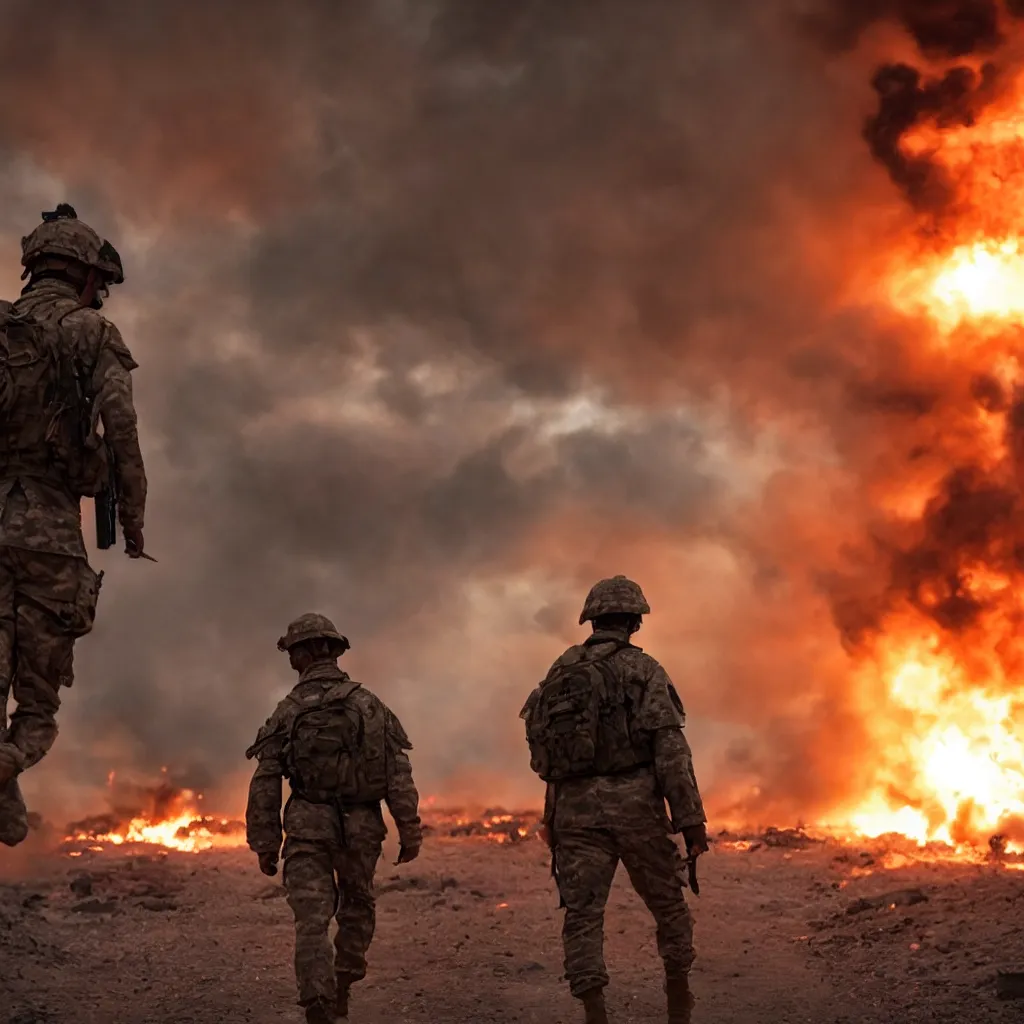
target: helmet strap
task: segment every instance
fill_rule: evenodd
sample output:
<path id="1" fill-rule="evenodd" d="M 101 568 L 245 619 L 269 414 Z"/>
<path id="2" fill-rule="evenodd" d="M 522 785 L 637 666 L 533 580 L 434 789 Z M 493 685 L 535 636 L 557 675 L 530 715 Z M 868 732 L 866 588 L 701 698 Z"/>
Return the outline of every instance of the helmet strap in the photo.
<path id="1" fill-rule="evenodd" d="M 103 297 L 101 293 L 106 291 L 106 283 L 103 275 L 96 267 L 90 267 L 85 282 L 80 293 L 80 308 L 91 308 L 98 309 L 102 307 Z"/>

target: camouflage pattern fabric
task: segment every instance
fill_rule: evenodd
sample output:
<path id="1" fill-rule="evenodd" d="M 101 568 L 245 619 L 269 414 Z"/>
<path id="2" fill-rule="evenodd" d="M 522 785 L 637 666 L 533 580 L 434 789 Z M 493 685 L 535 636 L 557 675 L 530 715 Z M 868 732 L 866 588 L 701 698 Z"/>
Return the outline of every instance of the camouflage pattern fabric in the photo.
<path id="1" fill-rule="evenodd" d="M 344 814 L 344 842 L 303 840 L 290 831 L 285 846 L 283 878 L 288 901 L 295 918 L 295 970 L 300 1004 L 306 1006 L 318 1000 L 333 1006 L 338 984 L 345 986 L 366 977 L 366 957 L 375 929 L 374 875 L 386 831 L 379 808 L 354 808 Z M 337 923 L 333 954 L 328 938 L 331 916 Z"/>
<path id="2" fill-rule="evenodd" d="M 625 576 L 620 575 L 598 581 L 591 589 L 585 601 L 579 620 L 579 625 L 604 615 L 625 614 L 642 616 L 650 613 L 650 607 L 639 585 Z"/>
<path id="3" fill-rule="evenodd" d="M 16 706 L 7 731 L 7 741 L 22 754 L 21 770 L 37 764 L 50 749 L 57 735 L 56 715 L 60 705 L 60 688 L 73 685 L 73 642 L 93 629 L 100 579 L 83 559 L 0 546 L 0 726 L 6 727 L 6 706 L 12 693 Z"/>
<path id="4" fill-rule="evenodd" d="M 609 654 L 609 662 L 622 677 L 644 681 L 644 697 L 632 718 L 633 742 L 650 742 L 650 764 L 625 774 L 573 779 L 547 785 L 544 820 L 551 832 L 559 893 L 565 906 L 563 937 L 566 976 L 574 996 L 608 983 L 603 954 L 604 909 L 617 865 L 621 859 L 633 885 L 656 920 L 659 951 L 669 978 L 687 975 L 694 959 L 692 919 L 683 895 L 684 861 L 669 833 L 706 821 L 688 744 L 682 731 L 685 721 L 684 707 L 662 666 L 639 648 L 631 645 Z M 595 631 L 588 644 L 573 646 L 556 662 L 556 666 L 606 654 L 615 645 L 630 642 L 626 631 Z M 537 695 L 535 690 L 521 712 L 527 722 Z M 666 816 L 666 801 L 672 818 Z"/>
<path id="5" fill-rule="evenodd" d="M 147 482 L 140 448 L 130 372 L 136 365 L 115 326 L 93 309 L 79 308 L 75 288 L 61 281 L 45 279 L 30 285 L 14 305 L 14 312 L 48 318 L 60 316 L 62 342 L 72 350 L 86 380 L 96 419 L 103 424 L 104 437 L 115 454 L 120 494 L 119 517 L 123 527 L 143 529 Z M 80 499 L 63 488 L 61 480 L 26 474 L 5 460 L 5 453 L 0 450 L 0 545 L 85 559 L 86 555 L 81 522 Z M 20 505 L 9 513 L 6 509 L 16 488 L 21 492 Z"/>
<path id="6" fill-rule="evenodd" d="M 365 977 L 366 953 L 374 932 L 375 912 L 371 885 L 386 830 L 379 802 L 345 807 L 306 801 L 292 794 L 281 812 L 285 765 L 284 748 L 294 717 L 313 700 L 350 678 L 332 661 L 317 662 L 304 671 L 292 692 L 279 704 L 246 754 L 259 760 L 250 785 L 246 817 L 248 846 L 257 854 L 279 855 L 283 845 L 284 881 L 296 923 L 295 965 L 300 1001 L 304 1006 L 317 999 L 333 1001 L 337 975 L 345 984 Z M 397 717 L 371 692 L 357 685 L 349 699 L 367 714 L 384 714 L 387 719 L 387 805 L 405 847 L 419 846 L 422 840 L 417 793 L 408 754 L 411 745 Z M 327 932 L 333 915 L 339 927 L 332 956 Z"/>
<path id="7" fill-rule="evenodd" d="M 609 983 L 603 955 L 603 928 L 605 907 L 617 865 L 622 860 L 632 885 L 656 919 L 658 948 L 669 977 L 687 974 L 694 959 L 692 919 L 683 895 L 684 863 L 678 848 L 668 834 L 670 827 L 653 773 L 644 771 L 631 775 L 560 782 L 553 797 L 552 833 L 559 894 L 565 906 L 563 928 L 564 968 L 573 996 Z"/>
<path id="8" fill-rule="evenodd" d="M 60 480 L 13 465 L 8 454 L 0 450 L 0 724 L 6 725 L 7 702 L 12 695 L 16 704 L 7 741 L 21 756 L 20 771 L 39 762 L 57 737 L 56 715 L 60 704 L 59 688 L 73 684 L 73 641 L 91 631 L 95 615 L 100 578 L 88 565 L 81 524 L 80 499 L 69 492 Z M 60 337 L 82 369 L 97 423 L 102 422 L 105 437 L 115 453 L 122 499 L 120 516 L 123 526 L 143 528 L 147 484 L 139 443 L 129 372 L 136 366 L 115 327 L 93 310 L 79 308 L 76 290 L 64 282 L 47 279 L 30 283 L 14 306 L 15 312 L 45 318 L 61 317 Z M 25 807 L 16 785 L 0 797 L 0 834 L 17 835 Z"/>
<path id="9" fill-rule="evenodd" d="M 648 746 L 651 765 L 671 812 L 672 829 L 677 832 L 686 826 L 702 824 L 706 819 L 693 768 L 691 751 L 682 730 L 685 724 L 685 713 L 681 700 L 663 667 L 640 648 L 631 644 L 625 631 L 595 630 L 587 644 L 576 645 L 566 651 L 554 664 L 551 671 L 587 659 L 607 658 L 607 663 L 622 680 L 637 680 L 643 683 L 644 693 L 640 705 L 632 717 L 632 736 L 627 742 L 631 745 Z M 528 721 L 539 692 L 539 687 L 528 698 L 520 716 Z M 621 644 L 628 645 L 608 656 L 609 651 Z"/>

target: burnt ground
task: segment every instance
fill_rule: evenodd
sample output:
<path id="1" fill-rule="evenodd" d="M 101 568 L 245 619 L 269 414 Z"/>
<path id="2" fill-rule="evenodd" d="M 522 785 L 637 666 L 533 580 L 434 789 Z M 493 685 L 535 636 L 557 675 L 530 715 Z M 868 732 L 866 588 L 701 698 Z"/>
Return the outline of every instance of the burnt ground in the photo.
<path id="1" fill-rule="evenodd" d="M 721 845 L 702 861 L 702 895 L 693 901 L 700 958 L 694 972 L 699 1022 L 1003 1022 L 1024 1017 L 1024 1004 L 995 999 L 996 969 L 1024 968 L 1024 873 L 995 867 L 920 864 L 887 870 L 856 850 L 818 844 L 725 850 Z M 291 919 L 279 885 L 257 873 L 254 858 L 240 850 L 142 855 L 121 849 L 69 859 L 66 855 L 33 856 L 18 880 L 0 882 L 0 1024 L 231 1024 L 300 1021 L 291 974 Z M 352 1003 L 354 1024 L 501 1021 L 552 1024 L 580 1019 L 561 979 L 559 917 L 543 846 L 535 839 L 504 847 L 485 839 L 431 839 L 418 862 L 397 870 L 385 861 L 379 873 L 378 933 L 371 954 L 371 972 Z M 620 874 L 610 902 L 607 925 L 610 1009 L 619 1024 L 662 1020 L 659 970 L 650 918 Z"/>

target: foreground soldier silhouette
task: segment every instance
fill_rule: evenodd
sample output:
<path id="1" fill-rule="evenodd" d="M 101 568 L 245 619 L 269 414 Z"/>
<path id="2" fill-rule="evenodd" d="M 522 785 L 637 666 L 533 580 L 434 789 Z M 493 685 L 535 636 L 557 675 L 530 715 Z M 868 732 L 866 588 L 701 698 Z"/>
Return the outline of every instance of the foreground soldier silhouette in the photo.
<path id="1" fill-rule="evenodd" d="M 593 635 L 561 656 L 522 708 L 533 768 L 547 783 L 544 822 L 553 857 L 553 868 L 565 913 L 563 928 L 565 970 L 572 994 L 583 1002 L 586 1024 L 608 1024 L 603 991 L 609 980 L 603 956 L 603 914 L 617 865 L 622 860 L 633 886 L 656 919 L 658 949 L 665 966 L 669 1024 L 690 1024 L 693 1002 L 689 987 L 689 972 L 694 959 L 692 919 L 682 893 L 684 864 L 670 833 L 682 833 L 692 863 L 707 849 L 706 820 L 692 765 L 691 751 L 682 731 L 685 717 L 680 699 L 661 665 L 629 641 L 650 609 L 639 586 L 622 575 L 596 583 L 587 597 L 579 622 L 593 621 Z M 672 821 L 665 815 L 666 800 Z"/>
<path id="2" fill-rule="evenodd" d="M 77 216 L 73 208 L 63 203 L 22 241 L 22 263 L 29 280 L 15 304 L 0 302 L 0 842 L 13 847 L 27 836 L 29 820 L 16 776 L 40 761 L 55 743 L 61 687 L 73 684 L 73 643 L 93 628 L 101 576 L 88 565 L 81 527 L 80 499 L 103 491 L 120 492 L 119 513 L 129 555 L 143 557 L 143 522 L 147 484 L 139 442 L 130 373 L 136 366 L 116 327 L 98 313 L 110 285 L 124 281 L 118 252 Z M 16 707 L 7 728 L 6 708 L 12 691 Z"/>
<path id="3" fill-rule="evenodd" d="M 275 710 L 245 755 L 260 761 L 251 782 L 246 816 L 248 845 L 258 855 L 261 872 L 275 876 L 282 843 L 282 777 L 290 780 L 291 795 L 284 809 L 284 883 L 296 926 L 295 967 L 300 1003 L 310 1024 L 343 1024 L 347 1020 L 350 985 L 366 976 L 366 953 L 375 928 L 374 874 L 386 832 L 380 802 L 385 801 L 398 829 L 401 846 L 398 863 L 408 863 L 417 857 L 422 840 L 417 794 L 408 755 L 411 745 L 398 719 L 378 698 L 347 676 L 336 663 L 350 644 L 323 615 L 306 614 L 292 622 L 278 644 L 300 676 L 297 684 Z M 332 914 L 338 924 L 333 959 L 327 934 Z"/>

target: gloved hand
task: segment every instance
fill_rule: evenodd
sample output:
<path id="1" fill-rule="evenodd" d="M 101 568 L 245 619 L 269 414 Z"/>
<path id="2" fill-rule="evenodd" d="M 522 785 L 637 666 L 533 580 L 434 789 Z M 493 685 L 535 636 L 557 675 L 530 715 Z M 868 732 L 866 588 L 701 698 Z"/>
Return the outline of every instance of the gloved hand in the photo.
<path id="1" fill-rule="evenodd" d="M 397 861 L 395 862 L 395 866 L 412 862 L 418 857 L 421 847 L 421 843 L 411 844 L 401 844 Z"/>
<path id="2" fill-rule="evenodd" d="M 140 527 L 123 527 L 123 533 L 126 547 L 125 550 L 129 557 L 137 559 L 142 557 L 145 545 L 143 531 Z"/>
<path id="3" fill-rule="evenodd" d="M 689 857 L 696 857 L 709 851 L 709 849 L 705 824 L 684 827 L 680 830 L 683 836 Z"/>
<path id="4" fill-rule="evenodd" d="M 264 853 L 259 855 L 259 867 L 261 872 L 265 875 L 271 877 L 276 876 L 278 869 L 278 855 L 274 853 Z"/>
<path id="5" fill-rule="evenodd" d="M 24 757 L 19 748 L 9 743 L 0 743 L 0 786 L 5 785 L 17 776 L 23 770 L 25 762 Z"/>

